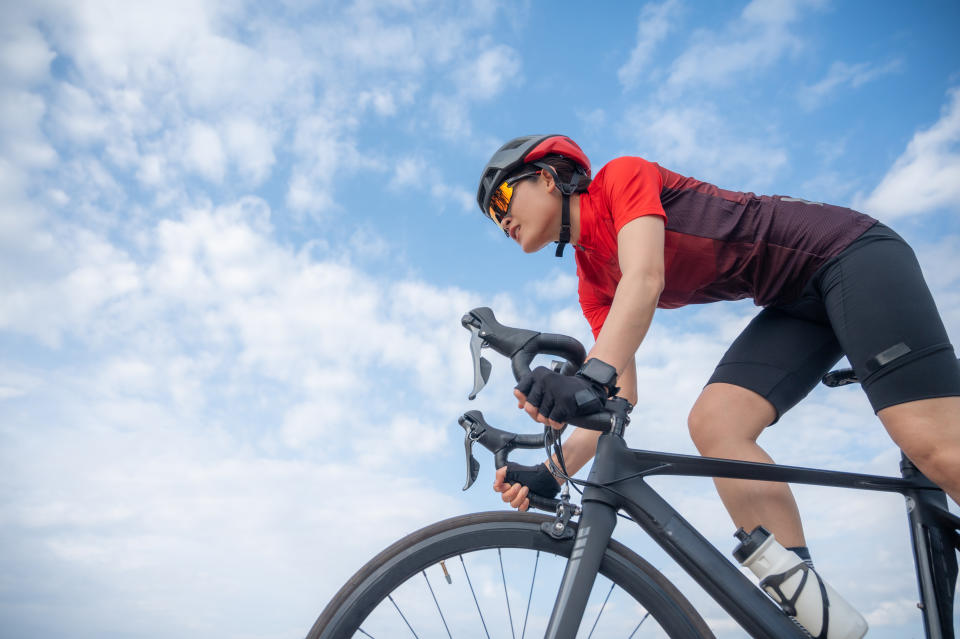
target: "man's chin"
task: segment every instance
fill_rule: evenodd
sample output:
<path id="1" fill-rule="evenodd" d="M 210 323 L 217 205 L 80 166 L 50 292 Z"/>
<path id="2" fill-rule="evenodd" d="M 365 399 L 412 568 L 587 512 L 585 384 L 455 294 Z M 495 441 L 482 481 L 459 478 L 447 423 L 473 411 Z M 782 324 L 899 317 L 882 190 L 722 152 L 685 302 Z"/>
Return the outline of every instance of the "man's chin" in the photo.
<path id="1" fill-rule="evenodd" d="M 530 254 L 535 253 L 540 251 L 544 248 L 550 243 L 547 242 L 537 244 L 529 244 L 521 243 L 520 246 L 523 252 Z"/>

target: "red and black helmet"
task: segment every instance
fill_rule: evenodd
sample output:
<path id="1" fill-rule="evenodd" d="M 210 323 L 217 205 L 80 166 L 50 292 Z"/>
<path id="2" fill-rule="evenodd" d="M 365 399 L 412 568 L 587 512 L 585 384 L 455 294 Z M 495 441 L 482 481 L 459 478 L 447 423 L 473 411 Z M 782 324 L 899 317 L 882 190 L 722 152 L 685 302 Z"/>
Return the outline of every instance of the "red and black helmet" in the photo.
<path id="1" fill-rule="evenodd" d="M 591 177 L 591 169 L 589 159 L 579 146 L 569 137 L 561 135 L 532 135 L 515 138 L 499 148 L 484 168 L 477 193 L 477 201 L 483 214 L 487 216 L 493 190 L 524 165 L 533 164 L 548 155 L 559 155 L 574 161 L 582 170 L 586 177 Z"/>
<path id="2" fill-rule="evenodd" d="M 501 146 L 484 168 L 477 194 L 477 201 L 482 213 L 500 224 L 499 217 L 495 211 L 491 209 L 491 201 L 494 193 L 503 185 L 503 190 L 509 192 L 510 184 L 505 184 L 511 176 L 524 166 L 532 165 L 549 172 L 553 177 L 562 196 L 561 228 L 556 255 L 562 257 L 564 246 L 570 241 L 570 196 L 577 191 L 579 185 L 588 183 L 591 176 L 591 169 L 589 159 L 579 146 L 569 137 L 561 135 L 530 135 L 516 138 Z M 561 182 L 552 166 L 540 160 L 548 156 L 559 156 L 575 162 L 576 169 L 570 182 Z"/>

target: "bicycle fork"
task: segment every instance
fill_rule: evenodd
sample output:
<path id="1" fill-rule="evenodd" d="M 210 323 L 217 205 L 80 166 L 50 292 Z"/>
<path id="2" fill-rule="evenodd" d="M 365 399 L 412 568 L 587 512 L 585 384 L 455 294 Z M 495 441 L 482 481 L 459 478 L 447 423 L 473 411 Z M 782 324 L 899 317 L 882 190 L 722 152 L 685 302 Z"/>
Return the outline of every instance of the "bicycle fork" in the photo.
<path id="1" fill-rule="evenodd" d="M 604 554 L 616 524 L 616 510 L 607 504 L 599 502 L 584 500 L 577 533 L 545 635 L 545 639 L 574 639 L 576 635 Z"/>

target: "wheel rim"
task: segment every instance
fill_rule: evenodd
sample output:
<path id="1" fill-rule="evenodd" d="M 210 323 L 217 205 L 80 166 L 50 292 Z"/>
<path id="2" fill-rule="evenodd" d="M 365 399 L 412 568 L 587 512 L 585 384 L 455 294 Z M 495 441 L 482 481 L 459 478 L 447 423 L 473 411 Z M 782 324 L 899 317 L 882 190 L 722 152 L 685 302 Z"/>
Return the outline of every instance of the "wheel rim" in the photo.
<path id="1" fill-rule="evenodd" d="M 340 630 L 327 636 L 390 638 L 508 637 L 512 639 L 543 636 L 572 544 L 570 540 L 559 542 L 540 532 L 535 520 L 525 518 L 512 523 L 500 521 L 494 535 L 488 525 L 462 526 L 424 537 L 420 542 L 399 550 L 380 565 L 371 561 L 370 572 L 339 606 L 339 613 L 331 618 Z M 609 549 L 594 587 L 577 637 L 626 637 L 635 639 L 669 636 L 649 610 L 631 595 L 650 586 L 626 583 L 627 590 L 613 582 L 637 578 L 635 565 Z M 402 585 L 395 585 L 400 576 L 404 577 Z"/>

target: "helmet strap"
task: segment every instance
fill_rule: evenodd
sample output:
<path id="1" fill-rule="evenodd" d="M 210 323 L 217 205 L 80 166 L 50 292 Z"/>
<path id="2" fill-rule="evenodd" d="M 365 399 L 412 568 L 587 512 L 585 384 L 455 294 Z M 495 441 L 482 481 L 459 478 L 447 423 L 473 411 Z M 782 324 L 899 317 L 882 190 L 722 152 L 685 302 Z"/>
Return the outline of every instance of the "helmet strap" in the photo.
<path id="1" fill-rule="evenodd" d="M 570 194 L 563 192 L 562 199 L 561 228 L 555 256 L 559 258 L 563 256 L 563 252 L 566 244 L 570 242 Z"/>
<path id="2" fill-rule="evenodd" d="M 569 243 L 571 238 L 570 229 L 570 198 L 576 191 L 583 174 L 579 171 L 574 173 L 570 182 L 561 182 L 554 168 L 545 162 L 534 162 L 533 165 L 549 172 L 562 196 L 561 219 L 561 227 L 559 237 L 557 242 L 556 257 L 562 257 L 565 245 Z"/>

